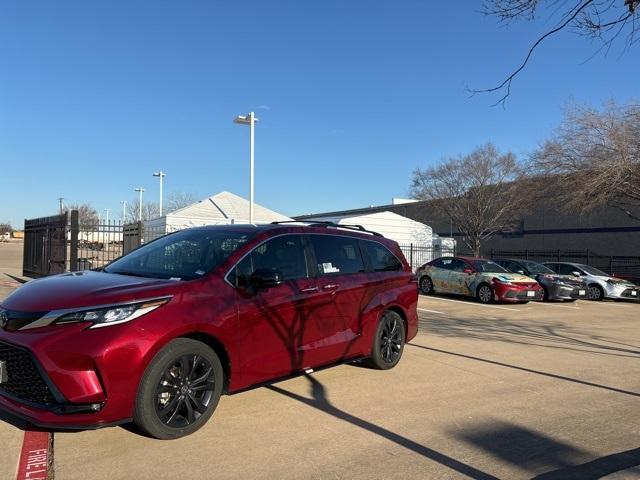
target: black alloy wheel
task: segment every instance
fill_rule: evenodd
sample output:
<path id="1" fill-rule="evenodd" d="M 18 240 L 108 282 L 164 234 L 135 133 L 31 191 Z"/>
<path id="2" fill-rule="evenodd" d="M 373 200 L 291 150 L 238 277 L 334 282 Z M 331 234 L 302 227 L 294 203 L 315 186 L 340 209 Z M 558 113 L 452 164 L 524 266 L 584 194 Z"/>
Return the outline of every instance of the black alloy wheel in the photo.
<path id="1" fill-rule="evenodd" d="M 371 356 L 368 363 L 375 368 L 384 370 L 392 368 L 398 363 L 402 355 L 406 338 L 406 333 L 404 321 L 398 313 L 389 310 L 384 313 L 378 324 L 373 342 Z"/>
<path id="2" fill-rule="evenodd" d="M 192 424 L 206 411 L 214 394 L 215 380 L 211 363 L 204 357 L 196 355 L 184 355 L 176 359 L 172 364 L 168 365 L 156 387 L 156 411 L 163 423 L 173 428 L 182 428 Z"/>
<path id="3" fill-rule="evenodd" d="M 199 341 L 187 338 L 177 338 L 168 343 L 149 363 L 140 383 L 134 409 L 134 421 L 138 427 L 150 436 L 160 439 L 174 439 L 193 433 L 205 424 L 216 408 L 222 392 L 224 383 L 224 372 L 218 354 L 207 345 Z"/>

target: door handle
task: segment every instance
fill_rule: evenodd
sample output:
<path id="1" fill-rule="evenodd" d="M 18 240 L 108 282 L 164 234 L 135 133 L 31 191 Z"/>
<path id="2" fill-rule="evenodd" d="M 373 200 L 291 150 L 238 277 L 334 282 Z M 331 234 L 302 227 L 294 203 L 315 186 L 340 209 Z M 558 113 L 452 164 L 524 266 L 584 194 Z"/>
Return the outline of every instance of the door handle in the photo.
<path id="1" fill-rule="evenodd" d="M 322 287 L 324 291 L 325 290 L 334 290 L 338 289 L 340 285 L 338 284 L 327 284 Z"/>
<path id="2" fill-rule="evenodd" d="M 309 288 L 304 288 L 300 290 L 300 293 L 311 293 L 316 292 L 318 291 L 318 287 L 307 287 Z"/>

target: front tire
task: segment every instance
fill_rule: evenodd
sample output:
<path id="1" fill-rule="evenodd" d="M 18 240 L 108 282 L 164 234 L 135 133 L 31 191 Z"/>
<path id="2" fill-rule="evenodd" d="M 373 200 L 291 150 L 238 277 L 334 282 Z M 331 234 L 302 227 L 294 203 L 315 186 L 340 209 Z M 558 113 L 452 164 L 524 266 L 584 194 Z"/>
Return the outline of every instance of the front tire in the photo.
<path id="1" fill-rule="evenodd" d="M 400 315 L 392 311 L 386 311 L 378 323 L 372 347 L 371 355 L 368 361 L 369 365 L 376 369 L 385 370 L 393 368 L 399 361 L 402 355 L 406 338 L 406 334 L 404 322 Z"/>
<path id="2" fill-rule="evenodd" d="M 604 299 L 604 291 L 601 286 L 600 286 L 596 284 L 591 284 L 588 288 L 588 296 L 589 300 L 600 301 Z"/>
<path id="3" fill-rule="evenodd" d="M 433 283 L 430 277 L 426 275 L 420 279 L 419 286 L 421 292 L 426 295 L 430 295 L 434 293 Z"/>
<path id="4" fill-rule="evenodd" d="M 139 387 L 134 410 L 134 422 L 143 431 L 149 435 L 158 439 L 175 439 L 192 433 L 202 427 L 213 414 L 222 393 L 224 378 L 222 365 L 216 353 L 204 343 L 186 338 L 179 338 L 170 342 L 152 359 L 143 376 Z"/>
<path id="5" fill-rule="evenodd" d="M 494 294 L 493 290 L 490 285 L 484 283 L 480 285 L 477 290 L 476 295 L 479 302 L 485 304 L 489 304 L 493 302 Z"/>

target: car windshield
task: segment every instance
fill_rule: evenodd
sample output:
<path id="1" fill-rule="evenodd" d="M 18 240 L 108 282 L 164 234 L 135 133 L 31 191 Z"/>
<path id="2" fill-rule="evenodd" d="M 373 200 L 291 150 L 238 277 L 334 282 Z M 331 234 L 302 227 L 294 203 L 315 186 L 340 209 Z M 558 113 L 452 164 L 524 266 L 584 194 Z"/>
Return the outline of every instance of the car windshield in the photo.
<path id="1" fill-rule="evenodd" d="M 524 261 L 526 262 L 522 262 L 525 266 L 528 271 L 532 274 L 555 274 L 555 272 L 549 268 L 541 264 L 534 262 L 528 261 Z"/>
<path id="2" fill-rule="evenodd" d="M 476 260 L 474 263 L 475 267 L 478 272 L 489 273 L 509 273 L 509 271 L 495 262 L 488 260 Z"/>
<path id="3" fill-rule="evenodd" d="M 590 266 L 586 265 L 577 265 L 577 266 L 588 274 L 598 276 L 602 276 L 609 277 L 610 275 L 600 270 Z"/>
<path id="4" fill-rule="evenodd" d="M 226 260 L 231 254 L 248 241 L 250 234 L 245 231 L 237 231 L 226 229 L 199 229 L 195 230 L 185 230 L 167 235 L 147 244 L 116 260 L 102 270 L 109 273 L 155 278 L 184 280 L 191 280 L 201 277 Z"/>

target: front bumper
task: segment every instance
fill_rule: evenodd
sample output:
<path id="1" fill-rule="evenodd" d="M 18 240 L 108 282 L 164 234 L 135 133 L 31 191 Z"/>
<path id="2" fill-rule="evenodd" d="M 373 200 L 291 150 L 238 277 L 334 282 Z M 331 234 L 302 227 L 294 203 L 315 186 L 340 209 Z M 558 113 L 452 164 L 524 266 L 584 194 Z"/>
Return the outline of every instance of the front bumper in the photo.
<path id="1" fill-rule="evenodd" d="M 144 332 L 133 332 L 131 326 L 124 324 L 102 329 L 86 330 L 86 325 L 72 325 L 47 327 L 25 331 L 0 331 L 0 360 L 4 360 L 8 375 L 0 385 L 0 408 L 35 425 L 59 428 L 95 428 L 129 420 L 133 415 L 133 406 L 138 384 L 146 364 L 144 359 L 150 345 L 139 338 L 144 338 Z"/>
<path id="2" fill-rule="evenodd" d="M 549 300 L 565 300 L 588 299 L 588 288 L 586 285 L 580 286 L 568 285 L 556 283 L 547 286 L 548 296 Z"/>
<path id="3" fill-rule="evenodd" d="M 636 286 L 623 285 L 607 284 L 605 287 L 605 294 L 606 298 L 616 299 L 633 300 L 640 300 L 640 287 Z"/>
<path id="4" fill-rule="evenodd" d="M 543 301 L 543 289 L 537 284 L 507 284 L 494 282 L 493 287 L 496 301 L 503 302 L 509 302 L 538 301 Z"/>

